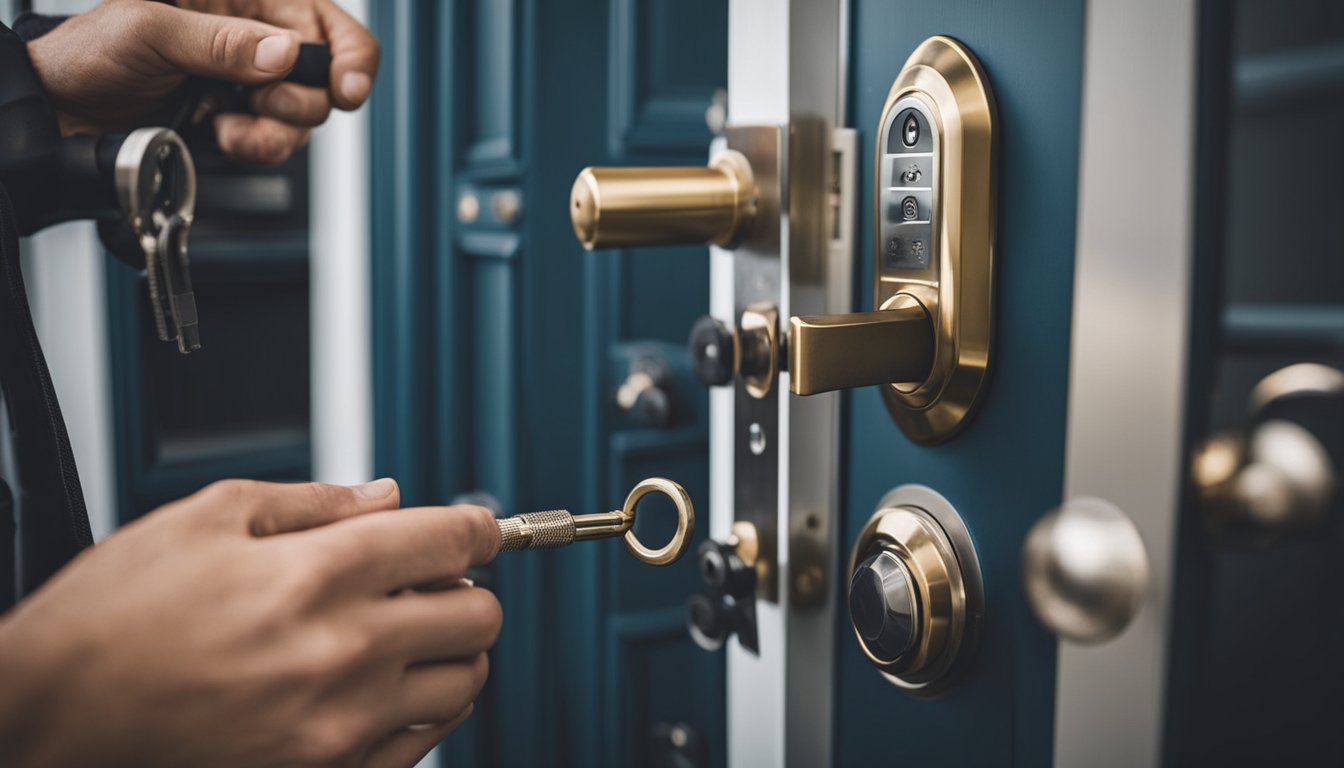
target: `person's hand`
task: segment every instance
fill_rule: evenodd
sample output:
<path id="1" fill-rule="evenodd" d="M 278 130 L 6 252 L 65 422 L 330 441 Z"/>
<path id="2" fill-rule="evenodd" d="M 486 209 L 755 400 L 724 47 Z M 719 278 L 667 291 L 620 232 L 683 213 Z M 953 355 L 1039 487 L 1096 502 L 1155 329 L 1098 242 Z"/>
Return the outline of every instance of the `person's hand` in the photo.
<path id="1" fill-rule="evenodd" d="M 500 630 L 501 608 L 491 592 L 460 583 L 469 566 L 491 560 L 499 547 L 498 526 L 488 511 L 473 506 L 399 509 L 395 482 L 385 480 L 362 487 L 225 481 L 152 513 L 85 552 L 0 621 L 0 753 L 12 766 L 269 766 L 310 765 L 411 766 L 468 715 L 488 673 L 485 654 Z M 408 589 L 432 582 L 456 585 L 441 592 Z"/>
<path id="2" fill-rule="evenodd" d="M 56 110 L 64 133 L 98 133 L 135 127 L 171 111 L 165 101 L 190 74 L 259 87 L 250 102 L 255 115 L 230 114 L 215 116 L 215 133 L 221 149 L 233 159 L 260 164 L 278 164 L 306 142 L 312 128 L 326 120 L 332 106 L 345 110 L 357 109 L 367 98 L 377 69 L 380 47 L 368 31 L 330 0 L 181 0 L 175 6 L 144 0 L 110 0 L 86 13 L 73 17 L 28 45 L 37 75 Z M 297 63 L 299 41 L 329 42 L 332 54 L 329 90 L 279 82 Z"/>

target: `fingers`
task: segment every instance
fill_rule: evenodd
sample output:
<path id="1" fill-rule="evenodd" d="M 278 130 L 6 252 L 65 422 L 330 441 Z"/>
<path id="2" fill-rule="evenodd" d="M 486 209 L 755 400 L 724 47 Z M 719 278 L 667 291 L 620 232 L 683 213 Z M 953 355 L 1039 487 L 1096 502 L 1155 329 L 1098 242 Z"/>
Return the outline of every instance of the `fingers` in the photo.
<path id="1" fill-rule="evenodd" d="M 388 477 L 374 482 L 352 487 L 315 483 L 250 483 L 262 497 L 250 506 L 249 532 L 258 537 L 289 533 L 319 527 L 362 514 L 396 509 L 399 505 L 399 490 L 395 481 Z"/>
<path id="2" fill-rule="evenodd" d="M 296 32 L 249 19 L 184 10 L 162 3 L 128 3 L 121 7 L 122 13 L 133 14 L 130 21 L 141 35 L 145 44 L 171 65 L 186 73 L 251 85 L 263 84 L 281 79 L 297 62 L 300 38 Z"/>
<path id="3" fill-rule="evenodd" d="M 351 110 L 359 107 L 367 98 L 377 71 L 380 53 L 378 42 L 366 28 L 330 0 L 320 0 L 315 5 L 332 51 L 331 84 L 332 102 L 341 110 Z"/>
<path id="4" fill-rule="evenodd" d="M 478 696 L 488 677 L 488 658 L 484 653 L 463 661 L 415 666 L 407 670 L 404 680 L 388 710 L 388 716 L 393 717 L 398 725 L 447 722 L 456 719 Z"/>
<path id="5" fill-rule="evenodd" d="M 425 725 L 401 729 L 373 747 L 362 764 L 364 768 L 409 768 L 415 765 L 444 738 L 470 717 L 474 710 L 474 704 L 471 704 L 454 719 L 446 723 Z"/>
<path id="6" fill-rule="evenodd" d="M 255 91 L 251 97 L 251 107 L 256 114 L 271 117 L 292 125 L 306 127 L 315 127 L 326 121 L 332 107 L 326 90 L 289 83 L 280 83 L 264 87 Z"/>
<path id="7" fill-rule="evenodd" d="M 233 160 L 259 165 L 278 165 L 306 143 L 311 132 L 309 128 L 293 125 L 273 117 L 236 114 L 222 114 L 215 117 L 215 128 L 217 143 L 226 156 Z"/>
<path id="8" fill-rule="evenodd" d="M 484 589 L 464 586 L 440 592 L 404 592 L 384 602 L 380 610 L 385 619 L 383 624 L 390 636 L 389 650 L 400 657 L 415 662 L 434 662 L 472 657 L 488 650 L 498 638 L 502 621 L 502 609 L 495 595 Z"/>
<path id="9" fill-rule="evenodd" d="M 347 567 L 357 573 L 370 589 L 386 593 L 442 580 L 462 578 L 469 567 L 489 562 L 498 550 L 500 537 L 498 523 L 487 509 L 471 506 L 409 508 L 398 513 L 362 516 L 318 532 L 322 537 L 346 537 L 355 546 L 341 546 L 342 551 L 355 553 L 347 561 Z"/>

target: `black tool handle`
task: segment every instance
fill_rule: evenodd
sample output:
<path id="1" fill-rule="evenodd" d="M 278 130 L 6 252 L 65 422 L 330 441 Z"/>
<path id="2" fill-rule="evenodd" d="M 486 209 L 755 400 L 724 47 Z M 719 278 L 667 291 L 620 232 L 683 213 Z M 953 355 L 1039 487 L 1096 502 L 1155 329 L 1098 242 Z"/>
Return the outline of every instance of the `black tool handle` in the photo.
<path id="1" fill-rule="evenodd" d="M 206 78 L 190 78 L 184 84 L 180 93 L 180 105 L 175 116 L 168 122 L 168 126 L 183 136 L 191 146 L 209 145 L 213 133 L 206 127 L 214 115 L 225 113 L 245 113 L 251 111 L 250 101 L 255 87 Z M 302 42 L 295 65 L 282 81 L 312 87 L 326 88 L 330 82 L 331 51 L 327 43 Z"/>
<path id="2" fill-rule="evenodd" d="M 306 86 L 327 88 L 330 84 L 330 70 L 332 58 L 330 46 L 326 43 L 303 42 L 300 47 L 296 65 L 283 80 Z"/>

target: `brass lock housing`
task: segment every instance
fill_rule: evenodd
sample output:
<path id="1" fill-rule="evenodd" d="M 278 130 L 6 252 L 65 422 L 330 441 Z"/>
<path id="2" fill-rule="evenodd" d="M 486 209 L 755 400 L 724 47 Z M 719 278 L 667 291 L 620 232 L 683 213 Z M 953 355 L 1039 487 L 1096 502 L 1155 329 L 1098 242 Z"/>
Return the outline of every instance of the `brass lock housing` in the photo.
<path id="1" fill-rule="evenodd" d="M 959 431 L 981 396 L 990 363 L 993 326 L 996 106 L 986 78 L 975 57 L 957 41 L 941 36 L 929 38 L 914 51 L 893 84 L 881 114 L 875 152 L 874 312 L 791 318 L 788 365 L 793 393 L 803 395 L 856 386 L 879 385 L 890 413 L 909 438 L 924 445 L 945 441 Z"/>
<path id="2" fill-rule="evenodd" d="M 850 556 L 848 599 L 852 629 L 862 652 L 889 682 L 919 695 L 936 695 L 955 682 L 972 655 L 983 618 L 983 589 L 977 554 L 965 524 L 950 503 L 934 490 L 918 485 L 904 485 L 887 493 L 857 539 Z"/>

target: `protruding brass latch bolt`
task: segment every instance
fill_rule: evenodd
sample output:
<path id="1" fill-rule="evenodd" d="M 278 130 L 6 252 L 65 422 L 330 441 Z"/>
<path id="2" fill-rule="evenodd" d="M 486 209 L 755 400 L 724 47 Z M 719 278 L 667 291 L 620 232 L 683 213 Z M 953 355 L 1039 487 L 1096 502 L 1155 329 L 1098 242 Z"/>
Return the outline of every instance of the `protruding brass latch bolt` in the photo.
<path id="1" fill-rule="evenodd" d="M 572 188 L 570 212 L 575 235 L 586 249 L 705 243 L 731 247 L 749 230 L 756 214 L 757 196 L 751 166 L 743 154 L 729 150 L 719 153 L 707 167 L 587 167 L 578 175 Z"/>

